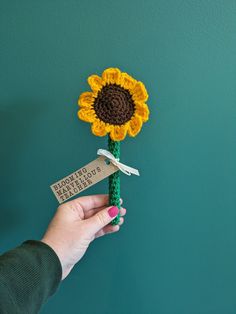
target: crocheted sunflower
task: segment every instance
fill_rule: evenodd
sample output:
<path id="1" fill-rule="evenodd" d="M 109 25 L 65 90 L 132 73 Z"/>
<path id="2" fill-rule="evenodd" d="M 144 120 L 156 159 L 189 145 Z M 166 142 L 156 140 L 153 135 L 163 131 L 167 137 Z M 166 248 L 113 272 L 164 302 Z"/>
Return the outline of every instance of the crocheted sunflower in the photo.
<path id="1" fill-rule="evenodd" d="M 148 94 L 144 85 L 142 82 L 136 80 L 126 73 L 122 72 L 117 68 L 108 68 L 103 72 L 101 78 L 97 75 L 92 75 L 88 77 L 88 82 L 92 90 L 92 91 L 82 93 L 79 98 L 78 103 L 81 108 L 78 112 L 78 116 L 81 120 L 92 123 L 91 129 L 93 134 L 97 136 L 105 136 L 108 132 L 112 141 L 123 141 L 127 134 L 132 137 L 136 136 L 141 130 L 143 122 L 147 122 L 149 115 L 149 110 L 146 102 L 148 98 Z"/>
<path id="2" fill-rule="evenodd" d="M 115 158 L 120 159 L 120 141 L 124 140 L 127 134 L 134 138 L 140 131 L 144 122 L 148 121 L 149 115 L 149 110 L 146 102 L 148 98 L 148 94 L 143 83 L 135 79 L 125 72 L 121 72 L 118 68 L 107 68 L 103 72 L 101 77 L 97 75 L 92 75 L 87 78 L 92 91 L 84 92 L 80 95 L 78 102 L 80 108 L 78 112 L 79 119 L 91 123 L 91 130 L 94 135 L 99 136 L 104 136 L 108 134 L 108 148 Z M 109 196 L 110 204 L 120 208 L 120 175 L 118 171 L 109 176 Z M 113 220 L 112 224 L 118 224 L 120 219 L 120 214 Z"/>

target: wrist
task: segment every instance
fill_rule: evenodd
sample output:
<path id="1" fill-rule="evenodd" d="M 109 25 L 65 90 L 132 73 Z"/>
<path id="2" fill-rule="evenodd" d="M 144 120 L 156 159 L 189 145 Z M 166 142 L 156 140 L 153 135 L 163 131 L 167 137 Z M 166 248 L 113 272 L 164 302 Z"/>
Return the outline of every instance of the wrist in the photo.
<path id="1" fill-rule="evenodd" d="M 70 272 L 74 265 L 68 265 L 64 256 L 63 251 L 60 247 L 60 246 L 55 243 L 55 242 L 51 240 L 46 237 L 43 237 L 40 241 L 46 244 L 47 245 L 54 251 L 58 258 L 61 264 L 62 270 L 62 276 L 61 280 L 64 280 Z"/>

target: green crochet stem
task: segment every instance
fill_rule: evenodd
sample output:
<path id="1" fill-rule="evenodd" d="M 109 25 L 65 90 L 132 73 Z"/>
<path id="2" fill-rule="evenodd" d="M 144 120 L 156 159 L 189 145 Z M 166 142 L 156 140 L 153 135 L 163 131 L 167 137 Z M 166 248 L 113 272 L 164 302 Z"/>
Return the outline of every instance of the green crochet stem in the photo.
<path id="1" fill-rule="evenodd" d="M 120 172 L 119 170 L 113 174 L 109 176 L 109 204 L 115 206 L 117 206 L 120 210 L 121 205 L 120 204 Z M 115 158 L 120 158 L 120 142 L 111 140 L 110 135 L 108 138 L 108 150 L 113 154 Z M 111 222 L 112 225 L 116 225 L 119 223 L 120 219 L 120 212 L 115 219 Z"/>

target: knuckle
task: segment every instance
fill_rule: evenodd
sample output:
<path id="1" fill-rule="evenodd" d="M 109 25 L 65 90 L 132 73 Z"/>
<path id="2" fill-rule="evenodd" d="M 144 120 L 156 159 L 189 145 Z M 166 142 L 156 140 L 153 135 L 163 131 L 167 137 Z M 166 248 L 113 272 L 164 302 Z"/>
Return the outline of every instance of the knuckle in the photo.
<path id="1" fill-rule="evenodd" d="M 60 212 L 64 210 L 65 204 L 62 204 L 58 206 L 57 211 Z"/>
<path id="2" fill-rule="evenodd" d="M 107 218 L 105 213 L 104 212 L 100 212 L 97 214 L 97 218 L 99 225 L 103 226 L 107 224 Z"/>

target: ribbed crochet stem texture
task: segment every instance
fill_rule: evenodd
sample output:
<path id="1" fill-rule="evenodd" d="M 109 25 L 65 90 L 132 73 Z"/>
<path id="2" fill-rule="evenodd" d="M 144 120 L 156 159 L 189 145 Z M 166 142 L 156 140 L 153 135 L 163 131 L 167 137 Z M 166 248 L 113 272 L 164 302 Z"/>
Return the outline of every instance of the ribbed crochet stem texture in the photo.
<path id="1" fill-rule="evenodd" d="M 120 210 L 120 172 L 119 170 L 113 174 L 109 176 L 109 204 L 115 206 L 117 206 Z M 113 154 L 115 158 L 120 158 L 120 142 L 111 140 L 110 135 L 108 138 L 108 150 Z M 120 212 L 117 217 L 112 221 L 112 225 L 116 225 L 119 223 L 120 219 Z"/>

